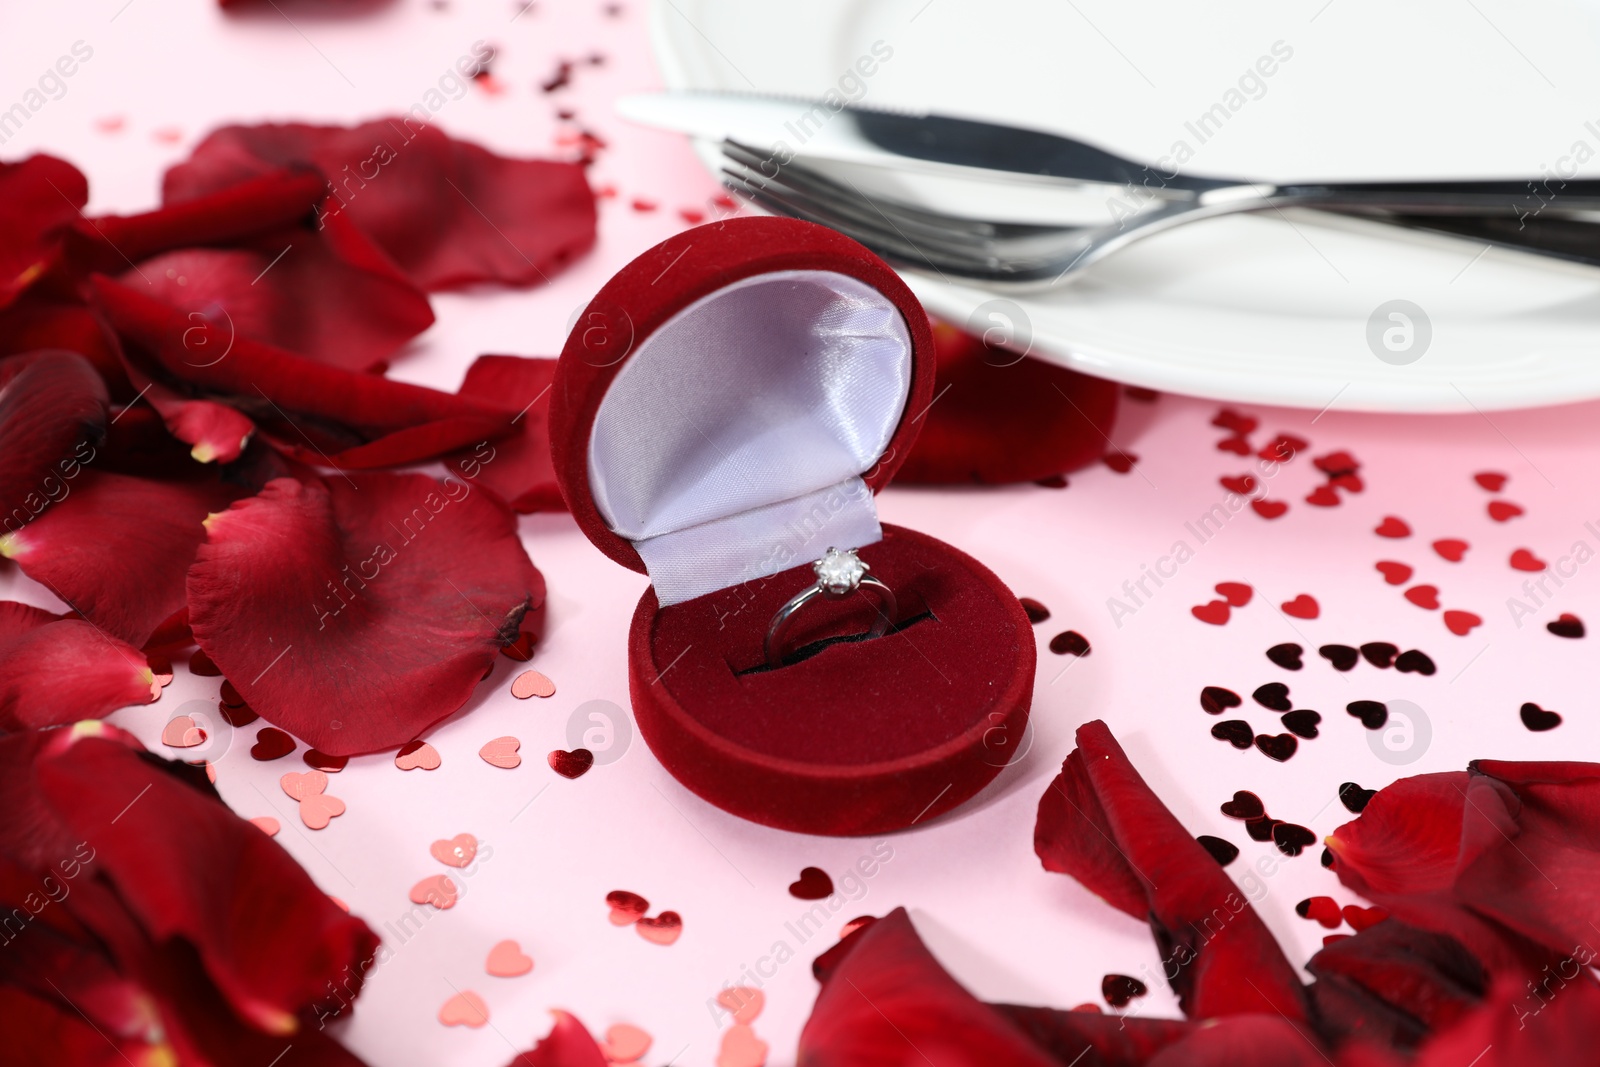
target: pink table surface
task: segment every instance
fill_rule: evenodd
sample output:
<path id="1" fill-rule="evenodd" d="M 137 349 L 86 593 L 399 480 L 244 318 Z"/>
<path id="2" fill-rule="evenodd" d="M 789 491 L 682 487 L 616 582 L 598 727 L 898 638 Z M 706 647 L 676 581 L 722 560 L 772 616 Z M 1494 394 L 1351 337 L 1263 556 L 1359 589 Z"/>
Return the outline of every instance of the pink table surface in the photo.
<path id="1" fill-rule="evenodd" d="M 1366 491 L 1326 510 L 1302 502 L 1323 477 L 1303 455 L 1264 483 L 1290 509 L 1274 521 L 1244 509 L 1203 542 L 1191 525 L 1226 496 L 1218 476 L 1249 472 L 1256 462 L 1215 450 L 1214 404 L 1170 396 L 1126 406 L 1114 439 L 1139 460 L 1128 474 L 1096 466 L 1061 489 L 887 490 L 882 517 L 947 540 L 985 561 L 1018 593 L 1046 602 L 1032 732 L 1022 755 L 978 798 L 950 815 L 883 840 L 893 855 L 848 896 L 822 903 L 823 934 L 801 920 L 814 908 L 786 890 L 804 865 L 820 866 L 835 878 L 883 843 L 778 833 L 723 814 L 682 789 L 637 741 L 576 781 L 555 776 L 542 756 L 563 747 L 578 705 L 600 699 L 627 706 L 623 635 L 645 580 L 605 560 L 562 515 L 523 518 L 522 539 L 550 582 L 549 630 L 533 664 L 556 682 L 554 697 L 520 702 L 508 692 L 517 667 L 503 661 L 466 709 L 429 735 L 444 763 L 437 771 L 400 772 L 386 755 L 354 759 L 329 787 L 350 809 L 320 833 L 303 828 L 276 780 L 300 758 L 258 763 L 248 752 L 259 723 L 211 742 L 220 793 L 241 815 L 276 817 L 280 840 L 324 888 L 369 922 L 393 949 L 338 1035 L 374 1065 L 502 1065 L 549 1027 L 549 1008 L 571 1009 L 596 1033 L 628 1021 L 656 1038 L 644 1063 L 712 1064 L 728 1020 L 711 1003 L 726 984 L 761 984 L 769 1005 L 755 1024 L 775 1065 L 788 1064 L 816 991 L 808 963 L 850 918 L 906 905 L 938 957 L 980 997 L 1064 1006 L 1097 999 L 1102 974 L 1155 972 L 1159 959 L 1146 930 L 1038 864 L 1031 847 L 1034 807 L 1085 719 L 1106 718 L 1145 775 L 1189 828 L 1239 843 L 1236 878 L 1265 863 L 1257 907 L 1296 960 L 1310 956 L 1325 930 L 1294 915 L 1295 902 L 1321 892 L 1351 902 L 1312 850 L 1288 860 L 1217 811 L 1236 788 L 1257 791 L 1273 815 L 1327 834 L 1349 816 L 1333 798 L 1343 780 L 1377 787 L 1404 773 L 1462 768 L 1470 758 L 1596 758 L 1592 641 L 1552 637 L 1543 623 L 1566 611 L 1600 623 L 1600 567 L 1576 561 L 1600 548 L 1598 406 L 1454 417 L 1409 418 L 1261 409 L 1257 446 L 1283 430 L 1309 439 L 1311 456 L 1346 448 L 1361 461 Z M 478 39 L 498 45 L 495 94 L 476 87 L 438 112 L 443 129 L 510 154 L 569 154 L 572 124 L 554 115 L 563 106 L 607 142 L 591 178 L 605 188 L 597 250 L 545 288 L 436 296 L 437 323 L 395 367 L 394 376 L 452 389 L 477 353 L 554 354 L 576 309 L 622 263 L 685 224 L 680 209 L 712 215 L 717 188 L 680 138 L 625 126 L 609 109 L 615 96 L 656 85 L 639 3 L 478 3 L 402 0 L 358 19 L 324 19 L 294 7 L 226 18 L 204 1 L 96 0 L 12 10 L 0 42 L 3 91 L 17 97 L 79 39 L 94 55 L 0 150 L 10 160 L 40 149 L 70 158 L 91 177 L 91 211 L 137 211 L 155 203 L 160 173 L 217 123 L 282 119 L 352 122 L 410 106 Z M 1203 684 L 1249 691 L 1274 679 L 1289 683 L 1295 705 L 1323 712 L 1322 734 L 1284 765 L 1213 740 L 1196 698 Z M 1432 742 L 1382 760 L 1342 705 L 1355 699 L 1410 700 L 1428 718 Z M 1341 675 L 1310 650 L 1375 640 L 1424 649 L 1439 665 L 1433 678 L 1359 666 Z M 684 916 L 682 939 L 663 948 L 607 921 L 605 894 L 626 888 Z M 115 716 L 159 752 L 163 725 L 190 699 L 213 706 L 218 682 L 180 671 L 159 703 Z M 1458 637 L 1373 570 L 1379 559 L 1408 562 L 1448 607 L 1474 611 L 1483 624 Z M 460 903 L 403 928 L 411 885 L 439 872 L 457 874 Z M 1249 582 L 1255 598 L 1219 628 L 1190 615 L 1221 580 Z M 428 844 L 467 831 L 489 846 L 466 877 L 433 861 Z M 1535 603 L 1507 559 L 1523 547 L 1567 574 Z M 484 1028 L 443 1027 L 435 1014 L 457 989 L 478 992 L 492 1016 Z M 490 945 L 514 937 L 537 962 L 530 976 L 495 979 L 483 970 Z M 1182 541 L 1193 554 L 1136 606 L 1122 590 Z M 1508 473 L 1504 491 L 1526 514 L 1497 523 L 1473 472 Z M 507 772 L 477 758 L 482 743 L 508 733 L 521 739 L 524 764 Z M 58 608 L 48 593 L 11 570 L 0 576 L 0 595 Z M 1268 663 L 1263 650 L 1285 640 L 1307 646 L 1306 669 L 1293 674 Z M 1050 655 L 1043 642 L 1071 627 L 1094 645 L 1086 658 Z M 1560 727 L 1535 735 L 1517 718 L 1525 700 L 1562 713 Z M 1159 982 L 1131 1011 L 1176 1015 L 1175 1001 Z M 576 62 L 571 87 L 548 95 L 537 88 L 563 58 Z M 1304 592 L 1319 601 L 1319 618 L 1291 619 L 1276 606 Z M 1415 533 L 1395 542 L 1372 533 L 1387 514 L 1405 518 Z M 1469 542 L 1463 561 L 1447 562 L 1429 546 L 1442 537 Z M 1276 729 L 1263 708 L 1241 716 Z M 1114 619 L 1110 597 L 1137 608 Z"/>

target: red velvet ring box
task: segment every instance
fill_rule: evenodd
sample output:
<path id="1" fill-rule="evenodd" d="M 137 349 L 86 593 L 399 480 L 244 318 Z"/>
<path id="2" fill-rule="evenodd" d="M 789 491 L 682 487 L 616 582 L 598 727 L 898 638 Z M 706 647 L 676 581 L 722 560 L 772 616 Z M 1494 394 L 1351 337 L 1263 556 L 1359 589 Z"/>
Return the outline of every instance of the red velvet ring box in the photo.
<path id="1" fill-rule="evenodd" d="M 611 278 L 579 316 L 560 357 L 552 390 L 550 425 L 554 469 L 580 529 L 609 557 L 652 578 L 633 616 L 629 642 L 630 694 L 639 731 L 663 765 L 687 788 L 726 811 L 768 826 L 815 834 L 860 835 L 899 830 L 952 809 L 977 793 L 1008 762 L 1025 733 L 1037 656 L 1031 626 L 1017 598 L 983 565 L 952 546 L 912 530 L 878 524 L 874 497 L 907 454 L 933 396 L 935 348 L 924 310 L 897 275 L 865 247 L 825 227 L 779 218 L 739 218 L 684 231 L 647 251 Z M 810 565 L 830 548 L 853 549 L 898 596 L 896 624 L 886 636 L 865 640 L 876 600 L 814 598 L 795 615 L 787 631 L 785 666 L 767 667 L 762 649 L 769 621 L 782 604 L 816 580 Z"/>

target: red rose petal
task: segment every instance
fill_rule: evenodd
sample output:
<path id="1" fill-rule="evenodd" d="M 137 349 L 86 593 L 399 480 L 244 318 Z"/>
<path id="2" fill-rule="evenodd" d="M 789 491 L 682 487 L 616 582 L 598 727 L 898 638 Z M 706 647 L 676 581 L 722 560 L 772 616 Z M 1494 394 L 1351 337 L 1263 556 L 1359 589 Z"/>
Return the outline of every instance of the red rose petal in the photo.
<path id="1" fill-rule="evenodd" d="M 86 469 L 70 482 L 62 500 L 16 533 L 0 536 L 0 554 L 14 559 L 22 569 L 107 633 L 136 645 L 143 645 L 162 623 L 185 607 L 184 577 L 206 533 L 202 524 L 208 513 L 224 508 L 238 493 L 208 475 L 188 482 L 160 481 Z"/>
<path id="2" fill-rule="evenodd" d="M 55 502 L 70 494 L 75 476 L 96 457 L 96 447 L 105 434 L 107 415 L 107 390 L 95 368 L 83 357 L 67 351 L 45 351 L 9 358 L 0 363 L 0 527 L 6 534 L 20 529 Z"/>
<path id="3" fill-rule="evenodd" d="M 1262 1011 L 1303 1019 L 1307 1012 L 1302 986 L 1272 936 L 1248 902 L 1239 897 L 1236 884 L 1148 788 L 1102 721 L 1095 721 L 1078 728 L 1078 745 L 1040 801 L 1034 846 L 1046 869 L 1071 875 L 1113 906 L 1150 923 L 1167 958 L 1179 960 L 1178 974 L 1170 980 L 1187 1015 L 1194 1018 Z M 1232 917 L 1216 931 L 1200 934 L 1200 926 L 1220 906 Z"/>
<path id="4" fill-rule="evenodd" d="M 457 395 L 495 407 L 515 409 L 512 433 L 492 443 L 487 442 L 448 458 L 446 464 L 462 477 L 491 489 L 519 513 L 566 510 L 553 471 L 548 434 L 549 395 L 556 360 L 493 355 L 485 355 L 472 362 Z"/>
<path id="5" fill-rule="evenodd" d="M 577 1019 L 567 1012 L 557 1009 L 552 1012 L 556 1020 L 550 1032 L 532 1049 L 518 1054 L 507 1067 L 610 1067 L 609 1062 L 594 1039 Z"/>
<path id="6" fill-rule="evenodd" d="M 416 284 L 429 291 L 483 280 L 532 285 L 587 249 L 595 241 L 595 201 L 578 164 L 504 158 L 402 115 L 350 127 L 296 124 L 224 127 L 206 136 L 188 161 L 168 170 L 163 183 L 163 203 L 178 203 L 280 167 L 311 161 L 330 181 L 330 194 L 318 218 L 345 216 L 383 249 Z"/>
<path id="7" fill-rule="evenodd" d="M 143 653 L 78 619 L 63 619 L 47 611 L 11 601 L 0 601 L 0 730 L 23 730 L 102 717 L 120 708 L 153 702 L 161 691 Z"/>
<path id="8" fill-rule="evenodd" d="M 0 309 L 6 306 L 53 267 L 61 252 L 61 227 L 77 218 L 88 197 L 87 179 L 75 167 L 57 158 L 40 154 L 18 162 L 0 164 Z"/>
<path id="9" fill-rule="evenodd" d="M 87 736 L 39 762 L 40 793 L 73 831 L 94 842 L 97 866 L 154 941 L 180 937 L 197 952 L 205 971 L 235 1012 L 265 1032 L 281 1035 L 295 1028 L 295 1017 L 326 994 L 326 985 L 334 974 L 355 993 L 378 942 L 364 924 L 338 909 L 279 845 L 217 800 L 141 758 L 123 742 Z"/>
<path id="10" fill-rule="evenodd" d="M 129 347 L 130 361 L 148 360 L 152 374 L 164 374 L 251 407 L 258 427 L 270 434 L 279 449 L 308 463 L 355 468 L 415 462 L 501 437 L 511 429 L 511 413 L 431 389 L 330 366 L 242 337 L 234 337 L 212 323 L 187 321 L 175 309 L 108 278 L 96 277 L 92 283 L 96 302 Z M 208 352 L 228 351 L 227 358 L 203 365 L 191 357 L 196 348 Z"/>
<path id="11" fill-rule="evenodd" d="M 343 756 L 398 747 L 463 705 L 531 604 L 543 602 L 544 581 L 525 555 L 509 511 L 482 493 L 463 495 L 425 476 L 373 473 L 352 486 L 339 477 L 325 486 L 281 479 L 208 521 L 208 535 L 188 576 L 190 619 L 196 640 L 257 713 L 323 752 Z"/>

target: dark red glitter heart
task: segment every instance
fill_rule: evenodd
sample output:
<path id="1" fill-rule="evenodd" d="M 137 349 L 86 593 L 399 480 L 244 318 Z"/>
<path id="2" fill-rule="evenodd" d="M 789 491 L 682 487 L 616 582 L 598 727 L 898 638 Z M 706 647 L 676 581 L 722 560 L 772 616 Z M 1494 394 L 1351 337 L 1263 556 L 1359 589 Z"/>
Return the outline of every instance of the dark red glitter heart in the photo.
<path id="1" fill-rule="evenodd" d="M 1266 651 L 1267 658 L 1283 669 L 1297 671 L 1303 668 L 1302 656 L 1303 648 L 1298 644 L 1290 642 L 1273 646 Z"/>
<path id="2" fill-rule="evenodd" d="M 287 755 L 295 750 L 297 742 L 287 733 L 274 727 L 268 726 L 260 730 L 250 751 L 253 758 L 259 761 L 271 761 Z"/>
<path id="3" fill-rule="evenodd" d="M 1254 738 L 1255 747 L 1268 757 L 1279 762 L 1285 762 L 1294 755 L 1298 748 L 1298 739 L 1291 734 L 1267 735 L 1263 734 Z"/>
<path id="4" fill-rule="evenodd" d="M 1318 735 L 1318 725 L 1321 720 L 1320 713 L 1309 709 L 1298 709 L 1285 714 L 1281 718 L 1282 725 L 1293 734 L 1304 739 L 1315 739 Z"/>
<path id="5" fill-rule="evenodd" d="M 1231 690 L 1215 686 L 1207 686 L 1202 689 L 1200 700 L 1202 709 L 1208 714 L 1216 715 L 1227 709 L 1240 706 L 1242 701 L 1239 695 Z"/>
<path id="6" fill-rule="evenodd" d="M 332 756 L 314 749 L 309 749 L 301 755 L 303 760 L 309 767 L 331 773 L 341 771 L 348 764 L 349 756 Z"/>
<path id="7" fill-rule="evenodd" d="M 1360 814 L 1377 791 L 1372 789 L 1366 789 L 1353 782 L 1345 782 L 1339 787 L 1338 796 L 1344 807 L 1353 814 Z"/>
<path id="8" fill-rule="evenodd" d="M 1052 653 L 1063 655 L 1086 656 L 1092 651 L 1089 643 L 1079 632 L 1068 630 L 1054 636 L 1049 643 L 1049 648 Z"/>
<path id="9" fill-rule="evenodd" d="M 1273 828 L 1273 841 L 1280 852 L 1291 857 L 1300 855 L 1305 848 L 1315 844 L 1317 837 L 1311 830 L 1298 824 L 1281 823 Z"/>
<path id="10" fill-rule="evenodd" d="M 1386 705 L 1378 701 L 1366 700 L 1358 700 L 1347 704 L 1346 709 L 1350 715 L 1360 720 L 1365 727 L 1370 730 L 1380 729 L 1386 724 L 1388 715 Z"/>
<path id="11" fill-rule="evenodd" d="M 1569 613 L 1563 613 L 1554 621 L 1547 623 L 1546 629 L 1552 634 L 1563 638 L 1576 639 L 1585 637 L 1585 627 L 1581 620 L 1576 616 Z"/>
<path id="12" fill-rule="evenodd" d="M 1027 597 L 1021 597 L 1020 602 L 1031 624 L 1037 624 L 1050 618 L 1050 613 L 1047 607 L 1038 600 Z"/>
<path id="13" fill-rule="evenodd" d="M 804 900 L 820 900 L 832 895 L 834 887 L 829 875 L 821 869 L 813 866 L 802 868 L 799 879 L 789 885 L 788 890 L 791 896 Z"/>
<path id="14" fill-rule="evenodd" d="M 1213 725 L 1210 732 L 1213 737 L 1227 742 L 1237 749 L 1248 749 L 1253 741 L 1253 730 L 1249 723 L 1243 720 L 1226 720 Z"/>
<path id="15" fill-rule="evenodd" d="M 1394 662 L 1395 668 L 1402 673 L 1419 673 L 1425 676 L 1430 676 L 1436 673 L 1436 666 L 1430 657 L 1418 650 L 1413 649 L 1400 654 Z"/>
<path id="16" fill-rule="evenodd" d="M 1544 709 L 1535 703 L 1529 702 L 1522 705 L 1520 711 L 1520 716 L 1523 723 L 1530 731 L 1539 732 L 1550 730 L 1560 725 L 1562 721 L 1561 715 L 1555 712 Z"/>
<path id="17" fill-rule="evenodd" d="M 1369 642 L 1361 645 L 1359 650 L 1364 658 L 1374 666 L 1385 669 L 1392 667 L 1399 652 L 1398 647 L 1388 642 Z"/>
<path id="18" fill-rule="evenodd" d="M 1253 699 L 1262 706 L 1278 712 L 1286 712 L 1292 710 L 1292 704 L 1289 698 L 1289 687 L 1283 682 L 1271 682 L 1258 687 L 1252 694 Z"/>
<path id="19" fill-rule="evenodd" d="M 1318 653 L 1330 662 L 1336 669 L 1342 672 L 1350 671 L 1359 661 L 1360 657 L 1358 650 L 1351 646 L 1336 644 L 1319 646 Z"/>
<path id="20" fill-rule="evenodd" d="M 1217 443 L 1217 449 L 1242 456 L 1251 455 L 1252 449 L 1247 439 L 1235 436 L 1223 439 Z"/>
<path id="21" fill-rule="evenodd" d="M 1123 1008 L 1134 999 L 1146 995 L 1147 987 L 1139 980 L 1130 976 L 1117 974 L 1108 974 L 1103 977 L 1101 987 L 1102 996 L 1111 1007 Z"/>
<path id="22" fill-rule="evenodd" d="M 1246 828 L 1248 836 L 1253 840 L 1259 842 L 1271 841 L 1274 828 L 1282 821 L 1265 815 L 1260 818 L 1247 821 Z"/>
<path id="23" fill-rule="evenodd" d="M 1234 861 L 1239 855 L 1239 847 L 1223 839 L 1208 835 L 1199 835 L 1196 839 L 1221 866 L 1226 867 Z"/>
<path id="24" fill-rule="evenodd" d="M 561 750 L 552 750 L 547 757 L 548 765 L 558 774 L 569 779 L 574 779 L 583 775 L 593 766 L 594 758 L 593 752 L 583 747 L 571 751 Z"/>
<path id="25" fill-rule="evenodd" d="M 1220 805 L 1221 812 L 1227 817 L 1248 821 L 1265 817 L 1264 804 L 1257 795 L 1251 792 L 1241 790 L 1234 793 L 1233 799 Z"/>
<path id="26" fill-rule="evenodd" d="M 251 709 L 248 705 L 232 706 L 219 702 L 219 714 L 230 725 L 237 728 L 251 724 L 259 719 L 259 715 Z"/>

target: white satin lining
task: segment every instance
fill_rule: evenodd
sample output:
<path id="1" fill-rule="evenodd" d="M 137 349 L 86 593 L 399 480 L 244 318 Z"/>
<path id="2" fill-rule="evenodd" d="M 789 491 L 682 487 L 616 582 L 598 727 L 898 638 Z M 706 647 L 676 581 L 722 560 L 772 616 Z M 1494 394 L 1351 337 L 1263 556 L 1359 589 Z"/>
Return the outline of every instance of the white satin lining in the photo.
<path id="1" fill-rule="evenodd" d="M 910 387 L 911 345 L 904 318 L 882 294 L 854 278 L 826 271 L 786 271 L 745 279 L 699 299 L 642 342 L 613 381 L 598 410 L 588 449 L 589 484 L 600 512 L 612 530 L 636 544 L 663 606 L 772 574 L 821 555 L 828 547 L 855 548 L 882 539 L 873 499 L 860 477 L 878 462 L 903 413 Z"/>

